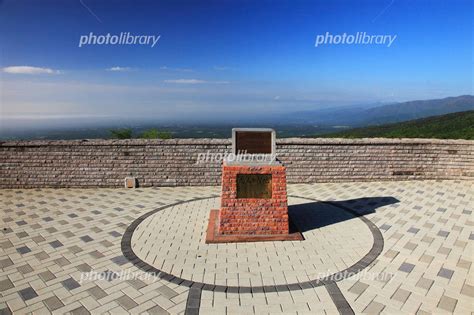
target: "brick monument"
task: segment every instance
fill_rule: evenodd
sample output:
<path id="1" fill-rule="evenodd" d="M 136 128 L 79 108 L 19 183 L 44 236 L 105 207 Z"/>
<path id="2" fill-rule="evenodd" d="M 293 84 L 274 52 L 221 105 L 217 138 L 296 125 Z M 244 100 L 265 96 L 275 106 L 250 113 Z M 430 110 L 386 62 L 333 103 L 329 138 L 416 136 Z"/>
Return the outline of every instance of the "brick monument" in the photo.
<path id="1" fill-rule="evenodd" d="M 232 133 L 232 153 L 223 161 L 222 170 L 222 182 L 221 205 L 220 210 L 211 210 L 207 234 L 206 243 L 215 243 L 261 241 L 292 240 L 303 240 L 301 233 L 292 231 L 288 214 L 286 183 L 286 168 L 276 158 L 275 133 L 274 129 L 258 128 L 233 128 Z"/>

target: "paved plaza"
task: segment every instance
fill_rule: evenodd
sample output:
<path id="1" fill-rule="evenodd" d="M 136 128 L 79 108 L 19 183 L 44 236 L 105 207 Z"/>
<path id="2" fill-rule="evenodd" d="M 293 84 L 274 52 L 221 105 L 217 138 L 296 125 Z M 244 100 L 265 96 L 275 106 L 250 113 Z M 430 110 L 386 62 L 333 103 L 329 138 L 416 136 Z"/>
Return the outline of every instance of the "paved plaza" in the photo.
<path id="1" fill-rule="evenodd" d="M 0 190 L 0 201 L 3 227 L 0 242 L 0 314 L 16 313 L 97 314 L 101 313 L 200 314 L 270 314 L 405 313 L 445 313 L 470 314 L 474 310 L 473 239 L 474 181 L 404 181 L 396 182 L 300 184 L 288 185 L 290 217 L 303 234 L 305 241 L 216 244 L 204 244 L 209 210 L 219 208 L 220 187 L 172 187 L 128 189 L 42 189 Z"/>

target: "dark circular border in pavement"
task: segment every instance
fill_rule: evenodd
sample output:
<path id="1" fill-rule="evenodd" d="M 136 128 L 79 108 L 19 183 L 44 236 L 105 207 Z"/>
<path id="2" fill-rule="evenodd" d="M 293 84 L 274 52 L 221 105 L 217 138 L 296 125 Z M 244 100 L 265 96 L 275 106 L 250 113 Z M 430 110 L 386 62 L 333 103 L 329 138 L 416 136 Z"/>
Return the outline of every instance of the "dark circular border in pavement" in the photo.
<path id="1" fill-rule="evenodd" d="M 350 267 L 321 279 L 317 279 L 308 281 L 281 285 L 273 285 L 253 287 L 247 286 L 227 286 L 210 284 L 183 279 L 160 270 L 146 263 L 136 256 L 131 247 L 131 241 L 133 233 L 140 223 L 147 218 L 152 215 L 167 208 L 189 202 L 220 197 L 214 195 L 209 197 L 197 198 L 179 202 L 161 207 L 144 214 L 134 221 L 127 228 L 121 240 L 121 249 L 125 257 L 138 268 L 146 272 L 151 272 L 158 276 L 159 278 L 178 285 L 210 291 L 234 293 L 247 293 L 276 292 L 306 289 L 326 285 L 331 285 L 346 278 L 354 275 L 366 268 L 381 254 L 384 244 L 384 240 L 382 234 L 376 225 L 371 221 L 362 215 L 347 207 L 327 201 L 327 202 L 311 198 L 292 195 L 288 196 L 328 204 L 350 213 L 361 220 L 367 225 L 373 236 L 374 242 L 369 252 L 361 259 Z"/>

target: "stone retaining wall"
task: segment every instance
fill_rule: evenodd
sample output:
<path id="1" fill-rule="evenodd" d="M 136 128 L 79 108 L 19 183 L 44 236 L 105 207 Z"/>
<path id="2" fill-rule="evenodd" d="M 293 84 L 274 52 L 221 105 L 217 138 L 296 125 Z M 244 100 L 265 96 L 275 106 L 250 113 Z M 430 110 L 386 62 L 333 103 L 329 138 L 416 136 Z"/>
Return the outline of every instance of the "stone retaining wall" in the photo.
<path id="1" fill-rule="evenodd" d="M 0 142 L 0 188 L 69 187 L 122 187 L 125 176 L 136 176 L 140 186 L 219 185 L 221 173 L 220 162 L 196 163 L 199 153 L 221 153 L 230 152 L 232 142 L 228 139 L 196 139 L 140 140 L 132 140 L 23 141 Z M 318 139 L 289 138 L 277 140 L 277 151 L 279 159 L 287 166 L 287 179 L 289 183 L 426 179 L 474 179 L 474 141 L 457 140 L 409 139 Z"/>

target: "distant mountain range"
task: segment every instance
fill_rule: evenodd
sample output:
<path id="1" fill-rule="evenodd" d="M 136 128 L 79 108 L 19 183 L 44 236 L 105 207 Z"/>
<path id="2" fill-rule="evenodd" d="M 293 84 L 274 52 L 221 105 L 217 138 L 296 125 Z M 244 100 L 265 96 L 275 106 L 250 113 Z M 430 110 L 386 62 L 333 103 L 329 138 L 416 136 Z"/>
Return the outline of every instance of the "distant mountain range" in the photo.
<path id="1" fill-rule="evenodd" d="M 357 127 L 399 122 L 432 116 L 464 111 L 474 110 L 474 96 L 470 95 L 465 95 L 440 99 L 414 101 L 377 106 L 352 106 L 331 108 L 290 113 L 284 116 L 284 120 L 288 123 L 293 123 L 323 125 L 336 125 Z"/>
<path id="2" fill-rule="evenodd" d="M 42 121 L 41 128 L 25 128 L 29 122 L 16 122 L 16 128 L 6 126 L 0 122 L 0 139 L 73 139 L 96 138 L 110 138 L 110 129 L 127 128 L 132 128 L 135 134 L 139 134 L 148 129 L 154 128 L 171 133 L 173 138 L 227 138 L 231 136 L 231 128 L 236 127 L 268 127 L 275 128 L 279 137 L 310 137 L 316 135 L 323 135 L 352 128 L 372 126 L 378 126 L 389 123 L 394 123 L 438 115 L 474 110 L 474 96 L 470 95 L 439 99 L 387 104 L 380 103 L 333 107 L 288 113 L 283 115 L 277 114 L 272 115 L 271 110 L 268 114 L 253 117 L 252 120 L 238 119 L 232 119 L 232 121 L 213 121 L 196 123 L 164 122 L 156 121 L 152 118 L 145 120 L 138 120 L 128 119 L 124 121 L 110 121 L 85 123 L 61 121 L 62 126 L 55 125 L 55 121 L 47 120 Z M 452 126 L 453 129 L 460 128 L 458 124 Z"/>
<path id="3" fill-rule="evenodd" d="M 408 121 L 403 122 L 370 127 L 358 128 L 348 130 L 324 135 L 324 137 L 345 138 L 369 138 L 373 137 L 394 138 L 428 138 L 451 139 L 461 139 L 474 140 L 474 111 L 470 111 L 460 112 Z"/>

